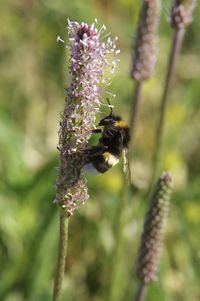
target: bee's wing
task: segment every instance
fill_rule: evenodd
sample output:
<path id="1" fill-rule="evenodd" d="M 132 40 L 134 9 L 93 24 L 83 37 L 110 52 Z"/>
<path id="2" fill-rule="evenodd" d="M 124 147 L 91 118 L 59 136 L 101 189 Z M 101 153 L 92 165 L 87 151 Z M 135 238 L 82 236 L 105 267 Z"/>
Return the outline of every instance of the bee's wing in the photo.
<path id="1" fill-rule="evenodd" d="M 129 149 L 125 148 L 123 150 L 123 170 L 129 183 L 131 183 L 131 174 L 128 155 L 128 150 Z"/>

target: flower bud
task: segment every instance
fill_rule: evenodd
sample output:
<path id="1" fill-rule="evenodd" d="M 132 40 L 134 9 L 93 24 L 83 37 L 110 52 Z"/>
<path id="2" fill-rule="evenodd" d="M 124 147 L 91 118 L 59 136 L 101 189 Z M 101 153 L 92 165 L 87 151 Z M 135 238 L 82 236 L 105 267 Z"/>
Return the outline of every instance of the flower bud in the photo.
<path id="1" fill-rule="evenodd" d="M 174 0 L 173 3 L 171 13 L 171 17 L 170 19 L 171 25 L 175 30 L 179 30 L 187 26 L 191 23 L 193 19 L 192 14 L 194 9 L 196 5 L 196 0 Z"/>
<path id="2" fill-rule="evenodd" d="M 157 280 L 157 273 L 159 266 L 160 257 L 162 252 L 162 248 L 165 229 L 169 208 L 169 201 L 171 193 L 172 183 L 172 178 L 169 172 L 163 172 L 159 180 L 154 194 L 153 195 L 149 210 L 147 213 L 146 217 L 140 246 L 138 259 L 137 264 L 137 276 L 144 284 L 148 284 L 153 281 Z"/>
<path id="3" fill-rule="evenodd" d="M 131 74 L 133 79 L 137 81 L 145 80 L 150 78 L 152 74 L 156 62 L 157 52 L 157 34 L 160 12 L 160 0 L 143 0 L 142 8 L 141 9 L 135 44 L 134 50 L 135 52 L 133 62 L 133 66 Z"/>

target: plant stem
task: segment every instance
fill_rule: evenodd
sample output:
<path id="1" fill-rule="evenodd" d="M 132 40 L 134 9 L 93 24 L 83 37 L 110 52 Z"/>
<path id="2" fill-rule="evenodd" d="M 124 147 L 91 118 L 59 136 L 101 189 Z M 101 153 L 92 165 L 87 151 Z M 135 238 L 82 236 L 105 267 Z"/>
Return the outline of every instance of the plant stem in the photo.
<path id="1" fill-rule="evenodd" d="M 142 81 L 135 81 L 135 85 L 133 99 L 132 107 L 131 111 L 130 120 L 130 125 L 131 143 L 131 150 L 133 147 L 133 145 L 135 137 L 135 133 L 136 125 L 138 117 L 139 105 L 141 97 L 142 83 Z"/>
<path id="2" fill-rule="evenodd" d="M 157 125 L 155 139 L 155 148 L 153 158 L 153 166 L 152 183 L 154 182 L 158 172 L 160 159 L 161 157 L 162 145 L 162 141 L 165 122 L 167 103 L 167 101 L 171 85 L 175 71 L 175 70 L 179 56 L 183 38 L 185 30 L 183 29 L 176 31 L 175 31 L 170 55 L 169 59 L 167 72 L 165 82 L 162 98 L 161 97 L 160 113 Z"/>
<path id="3" fill-rule="evenodd" d="M 147 287 L 144 283 L 140 283 L 139 287 L 138 288 L 137 295 L 136 293 L 135 301 L 144 301 L 146 296 L 147 291 Z"/>
<path id="4" fill-rule="evenodd" d="M 124 220 L 123 216 L 124 210 L 126 203 L 127 198 L 127 194 L 129 187 L 128 188 L 129 184 L 124 178 L 124 181 L 121 193 L 118 202 L 116 210 L 116 213 L 114 221 L 114 226 L 115 246 L 111 260 L 111 267 L 110 265 L 111 275 L 110 292 L 109 299 L 110 301 L 114 301 L 121 300 L 123 295 L 123 289 L 121 284 L 120 288 L 119 284 L 121 281 L 121 268 L 124 262 L 123 260 L 124 258 L 123 254 L 124 254 L 125 245 L 124 230 L 123 232 L 124 226 Z"/>
<path id="5" fill-rule="evenodd" d="M 68 224 L 69 218 L 65 209 L 61 208 L 60 215 L 60 233 L 58 251 L 58 255 L 56 271 L 54 281 L 53 297 L 52 301 L 60 301 L 61 299 L 62 284 L 64 276 L 65 266 L 65 262 L 67 249 L 68 237 Z"/>

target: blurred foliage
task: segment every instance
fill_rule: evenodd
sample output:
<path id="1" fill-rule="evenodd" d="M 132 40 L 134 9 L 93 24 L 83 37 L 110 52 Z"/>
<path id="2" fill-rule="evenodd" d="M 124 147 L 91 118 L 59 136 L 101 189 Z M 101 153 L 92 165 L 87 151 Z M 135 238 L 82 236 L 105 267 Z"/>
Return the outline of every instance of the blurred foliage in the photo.
<path id="1" fill-rule="evenodd" d="M 116 93 L 115 112 L 121 112 L 127 120 L 132 97 L 133 83 L 129 76 L 131 67 L 131 51 L 139 7 L 138 1 L 122 0 L 51 1 L 47 0 L 1 0 L 0 19 L 0 167 L 1 178 L 0 187 L 1 193 L 0 198 L 0 264 L 1 268 L 0 301 L 43 301 L 51 299 L 52 283 L 56 259 L 58 235 L 58 209 L 53 203 L 55 191 L 54 186 L 56 174 L 57 156 L 56 148 L 59 114 L 62 109 L 66 82 L 67 62 L 65 44 L 55 44 L 58 34 L 66 40 L 66 17 L 78 21 L 91 22 L 97 17 L 100 24 L 105 23 L 109 31 L 118 36 L 121 53 L 121 63 L 114 77 L 110 91 Z M 198 41 L 200 26 L 200 6 L 195 11 L 194 23 L 187 30 L 168 109 L 165 138 L 164 168 L 173 171 L 175 184 L 165 249 L 158 281 L 150 287 L 147 300 L 174 301 L 195 301 L 200 299 L 200 244 L 199 240 L 200 210 L 200 117 L 199 86 L 200 68 L 200 45 Z M 69 245 L 63 299 L 69 301 L 108 300 L 109 291 L 112 275 L 110 264 L 113 259 L 113 249 L 115 245 L 115 214 L 121 200 L 120 193 L 123 182 L 122 166 L 118 166 L 108 173 L 100 177 L 88 177 L 90 196 L 88 203 L 77 212 L 70 222 Z M 153 141 L 156 117 L 159 112 L 159 101 L 162 89 L 172 34 L 167 19 L 171 1 L 163 1 L 160 30 L 159 56 L 155 74 L 151 81 L 146 83 L 138 124 L 134 155 L 131 164 L 132 174 L 136 188 L 132 202 L 127 203 L 123 209 L 123 232 L 125 241 L 122 254 L 117 263 L 119 277 L 116 288 L 117 300 L 132 300 L 137 283 L 134 274 L 134 266 L 139 237 L 141 233 L 143 217 L 147 201 L 144 196 L 147 189 L 152 163 Z"/>

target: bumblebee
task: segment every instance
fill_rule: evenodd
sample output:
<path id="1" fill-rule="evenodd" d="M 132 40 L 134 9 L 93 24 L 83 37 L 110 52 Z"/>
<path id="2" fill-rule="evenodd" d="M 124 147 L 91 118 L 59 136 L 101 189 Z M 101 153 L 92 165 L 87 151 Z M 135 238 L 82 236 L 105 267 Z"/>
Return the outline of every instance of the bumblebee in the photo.
<path id="1" fill-rule="evenodd" d="M 100 133 L 101 135 L 97 145 L 86 149 L 85 152 L 85 159 L 84 170 L 89 173 L 93 175 L 98 175 L 106 172 L 112 167 L 118 163 L 127 150 L 130 139 L 130 132 L 128 124 L 119 116 L 113 115 L 112 107 L 110 107 L 111 111 L 109 115 L 100 120 L 98 126 L 104 128 L 98 128 L 92 131 L 95 133 Z M 108 98 L 107 100 L 110 105 Z"/>

